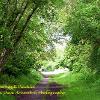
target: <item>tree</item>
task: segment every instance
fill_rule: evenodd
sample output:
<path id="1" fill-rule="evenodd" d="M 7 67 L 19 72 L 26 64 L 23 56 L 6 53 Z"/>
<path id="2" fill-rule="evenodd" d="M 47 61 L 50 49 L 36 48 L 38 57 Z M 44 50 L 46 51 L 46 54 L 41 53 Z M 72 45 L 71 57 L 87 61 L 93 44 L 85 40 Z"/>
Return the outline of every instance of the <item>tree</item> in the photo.
<path id="1" fill-rule="evenodd" d="M 37 1 L 29 0 L 31 1 L 27 0 L 22 0 L 16 1 L 18 0 L 13 0 L 7 1 L 9 0 L 3 1 L 4 0 L 0 1 L 0 6 L 1 4 L 0 10 L 1 8 L 0 12 L 1 10 L 0 22 L 4 24 L 0 24 L 1 26 L 1 30 L 0 34 L 1 42 L 0 40 L 1 46 L 0 54 L 1 52 L 0 61 L 0 69 L 2 69 L 2 68 L 6 62 L 9 56 L 13 52 L 15 47 L 17 46 L 19 42 L 26 32 L 25 31 L 27 30 L 27 26 L 33 14 L 37 10 L 40 6 L 40 8 L 44 6 L 46 2 L 46 0 L 35 0 Z M 13 8 L 15 9 L 12 9 Z"/>
<path id="2" fill-rule="evenodd" d="M 98 53 L 99 55 L 100 41 L 100 23 L 99 25 L 100 21 L 100 5 L 99 7 L 100 2 L 97 0 L 80 0 L 82 1 L 77 0 L 77 3 L 75 7 L 71 13 L 70 14 L 66 24 L 65 29 L 66 33 L 69 33 L 72 37 L 72 43 L 76 44 L 80 44 L 78 43 L 81 42 L 84 44 L 84 43 L 89 40 L 91 42 L 93 49 L 91 53 L 91 65 L 89 65 L 93 68 L 97 68 L 98 70 L 97 63 L 99 63 L 100 59 Z"/>
<path id="3" fill-rule="evenodd" d="M 54 1 L 50 0 L 51 1 L 45 0 L 18 0 L 20 1 L 14 0 L 10 0 L 2 1 L 4 0 L 0 1 L 0 13 L 1 11 L 0 20 L 0 41 L 1 45 L 0 46 L 0 55 L 1 53 L 0 60 L 0 69 L 1 71 L 4 67 L 5 65 L 6 67 L 9 62 L 12 67 L 15 65 L 11 62 L 17 61 L 20 62 L 21 57 L 23 58 L 20 54 L 21 52 L 27 59 L 29 56 L 30 60 L 32 58 L 28 55 L 27 57 L 25 52 L 27 52 L 33 54 L 33 56 L 31 56 L 35 59 L 33 60 L 34 64 L 35 64 L 36 61 L 44 57 L 45 59 L 46 55 L 42 56 L 44 54 L 45 54 L 44 48 L 48 42 L 49 44 L 50 42 L 48 38 L 49 35 L 47 35 L 45 30 L 44 27 L 44 23 L 41 23 L 41 18 L 40 21 L 34 21 L 41 16 L 42 16 L 42 14 L 46 15 L 44 19 L 50 20 L 53 19 L 54 14 L 50 15 L 49 14 L 47 11 L 51 10 L 50 7 L 52 7 L 53 4 L 57 4 L 55 2 L 58 2 L 59 0 Z M 49 55 L 50 55 L 50 53 L 46 53 Z M 27 61 L 24 59 L 23 59 L 23 61 Z M 39 25 L 36 24 L 39 23 Z M 25 49 L 23 48 L 24 46 L 25 48 Z M 36 54 L 36 55 L 34 54 L 35 52 Z M 34 58 L 38 58 L 36 59 Z M 33 35 L 34 34 L 36 35 Z M 25 53 L 25 56 L 24 54 Z M 17 69 L 17 66 L 16 67 Z M 34 61 L 35 60 L 35 62 Z"/>

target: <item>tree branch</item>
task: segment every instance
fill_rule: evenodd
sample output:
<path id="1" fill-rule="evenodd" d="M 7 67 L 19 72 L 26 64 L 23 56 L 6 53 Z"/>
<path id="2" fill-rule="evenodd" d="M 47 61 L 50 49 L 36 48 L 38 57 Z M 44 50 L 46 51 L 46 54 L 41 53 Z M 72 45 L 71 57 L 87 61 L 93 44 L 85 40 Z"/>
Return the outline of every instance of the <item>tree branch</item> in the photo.
<path id="1" fill-rule="evenodd" d="M 20 40 L 21 38 L 24 34 L 23 33 L 25 29 L 27 26 L 27 25 L 31 18 L 33 14 L 36 10 L 38 7 L 39 6 L 35 6 L 35 8 L 33 8 L 33 9 L 30 14 L 29 14 L 25 23 L 22 29 L 17 37 L 15 41 L 14 46 L 15 47 Z"/>

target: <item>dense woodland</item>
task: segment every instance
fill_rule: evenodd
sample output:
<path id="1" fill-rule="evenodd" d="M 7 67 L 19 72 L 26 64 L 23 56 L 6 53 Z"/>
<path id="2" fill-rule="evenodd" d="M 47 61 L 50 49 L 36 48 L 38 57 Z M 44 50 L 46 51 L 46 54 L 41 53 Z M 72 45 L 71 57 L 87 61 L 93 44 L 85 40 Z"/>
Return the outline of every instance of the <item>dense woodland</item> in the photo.
<path id="1" fill-rule="evenodd" d="M 80 80 L 83 80 L 89 83 L 94 82 L 95 84 L 94 86 L 100 89 L 100 86 L 97 84 L 100 84 L 100 76 L 99 78 L 100 70 L 100 1 L 98 0 L 0 0 L 0 84 L 20 84 L 24 85 L 29 84 L 35 84 L 43 77 L 38 73 L 38 69 L 42 68 L 41 67 L 41 66 L 45 66 L 45 62 L 53 61 L 53 62 L 57 61 L 57 59 L 56 50 L 53 43 L 57 43 L 59 42 L 59 38 L 54 35 L 59 36 L 60 32 L 63 36 L 69 36 L 70 40 L 66 42 L 66 47 L 64 51 L 64 57 L 61 58 L 54 67 L 54 69 L 58 67 L 70 68 L 71 73 L 70 77 L 71 77 L 77 80 L 76 77 L 79 77 Z M 100 100 L 95 98 L 96 99 L 78 99 L 81 100 Z M 35 77 L 32 82 L 28 79 L 32 77 L 31 76 Z M 74 98 L 72 98 L 69 99 L 72 100 L 78 100 Z M 54 80 L 57 80 L 56 76 Z M 23 82 L 19 81 L 23 79 Z M 68 82 L 69 81 L 64 82 L 67 84 Z M 58 79 L 59 81 L 59 77 L 57 75 Z M 66 99 L 62 99 L 60 100 L 64 100 Z"/>

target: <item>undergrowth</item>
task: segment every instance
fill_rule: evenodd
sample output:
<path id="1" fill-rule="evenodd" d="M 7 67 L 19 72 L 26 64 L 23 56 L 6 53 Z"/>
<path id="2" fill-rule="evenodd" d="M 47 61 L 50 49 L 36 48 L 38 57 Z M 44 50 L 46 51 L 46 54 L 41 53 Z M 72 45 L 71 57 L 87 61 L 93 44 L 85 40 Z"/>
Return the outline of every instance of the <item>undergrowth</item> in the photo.
<path id="1" fill-rule="evenodd" d="M 60 74 L 53 77 L 53 81 L 55 81 L 60 84 L 62 84 L 66 87 L 62 90 L 66 93 L 64 95 L 60 96 L 60 100 L 100 100 L 100 75 L 96 74 L 93 74 L 93 73 L 89 75 L 88 73 L 88 75 L 81 72 L 77 73 L 72 72 L 68 74 L 66 73 Z"/>

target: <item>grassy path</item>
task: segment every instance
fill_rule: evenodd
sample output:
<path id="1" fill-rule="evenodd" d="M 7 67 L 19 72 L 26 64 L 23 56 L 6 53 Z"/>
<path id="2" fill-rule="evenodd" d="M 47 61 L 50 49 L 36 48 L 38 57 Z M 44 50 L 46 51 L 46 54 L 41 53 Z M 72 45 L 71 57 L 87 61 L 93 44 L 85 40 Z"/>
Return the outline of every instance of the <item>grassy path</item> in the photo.
<path id="1" fill-rule="evenodd" d="M 26 92 L 26 91 L 29 92 L 29 91 L 34 92 L 38 92 L 36 91 L 40 92 L 40 91 L 44 92 L 48 91 L 53 92 L 59 92 L 63 87 L 60 85 L 56 83 L 49 83 L 49 76 L 45 75 L 42 81 L 38 84 L 37 84 L 35 88 L 30 89 L 26 89 L 20 90 Z M 37 93 L 39 94 L 23 94 L 17 95 L 17 100 L 59 100 L 59 96 L 56 94 L 51 94 L 53 95 L 47 94 L 43 94 Z"/>

